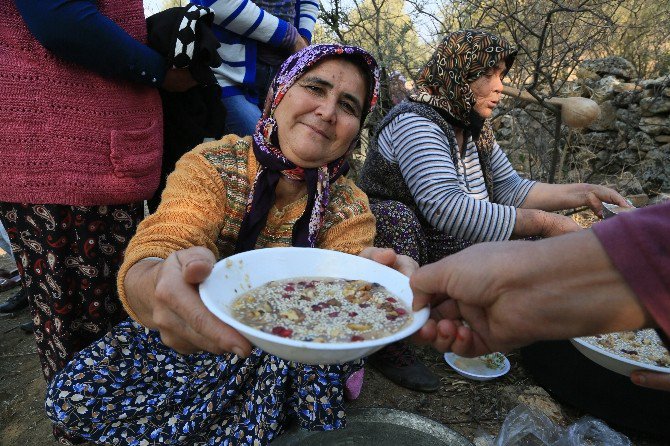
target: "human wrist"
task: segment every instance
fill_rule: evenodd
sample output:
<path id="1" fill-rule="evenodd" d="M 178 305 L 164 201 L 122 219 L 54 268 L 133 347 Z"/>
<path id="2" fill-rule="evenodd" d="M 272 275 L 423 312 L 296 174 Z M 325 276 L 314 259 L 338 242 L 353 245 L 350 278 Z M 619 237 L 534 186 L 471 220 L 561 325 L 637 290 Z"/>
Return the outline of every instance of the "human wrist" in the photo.
<path id="1" fill-rule="evenodd" d="M 546 234 L 549 219 L 547 213 L 541 210 L 535 209 L 526 209 L 516 208 L 516 216 L 515 225 L 512 232 L 512 235 L 518 237 L 526 237 Z"/>
<path id="2" fill-rule="evenodd" d="M 154 328 L 153 319 L 153 298 L 157 277 L 164 262 L 162 258 L 153 257 L 141 259 L 128 268 L 125 275 L 119 285 L 120 294 L 123 295 L 123 304 L 130 317 L 145 326 L 150 328 Z"/>
<path id="3" fill-rule="evenodd" d="M 551 315 L 546 314 L 546 309 L 550 299 L 544 292 L 543 287 L 546 282 L 545 274 L 549 267 L 545 263 L 551 264 L 550 258 L 542 248 L 541 241 L 530 241 L 520 240 L 514 242 L 514 249 L 510 254 L 509 258 L 502 261 L 505 266 L 505 273 L 495 275 L 500 280 L 494 286 L 496 290 L 496 295 L 505 296 L 512 301 L 509 307 L 515 309 L 510 316 L 514 318 L 519 331 L 533 340 L 547 338 L 547 328 L 553 331 Z"/>

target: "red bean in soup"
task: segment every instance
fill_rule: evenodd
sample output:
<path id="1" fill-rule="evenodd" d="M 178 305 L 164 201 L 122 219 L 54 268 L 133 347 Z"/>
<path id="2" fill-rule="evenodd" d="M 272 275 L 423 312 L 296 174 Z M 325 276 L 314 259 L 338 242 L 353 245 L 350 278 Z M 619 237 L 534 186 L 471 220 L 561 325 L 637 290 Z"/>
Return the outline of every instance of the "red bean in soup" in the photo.
<path id="1" fill-rule="evenodd" d="M 234 300 L 232 307 L 232 315 L 244 324 L 265 332 L 292 339 L 323 343 L 333 343 L 352 342 L 382 338 L 397 332 L 413 320 L 411 313 L 404 303 L 380 284 L 359 280 L 316 277 L 300 277 L 270 282 L 246 292 Z"/>

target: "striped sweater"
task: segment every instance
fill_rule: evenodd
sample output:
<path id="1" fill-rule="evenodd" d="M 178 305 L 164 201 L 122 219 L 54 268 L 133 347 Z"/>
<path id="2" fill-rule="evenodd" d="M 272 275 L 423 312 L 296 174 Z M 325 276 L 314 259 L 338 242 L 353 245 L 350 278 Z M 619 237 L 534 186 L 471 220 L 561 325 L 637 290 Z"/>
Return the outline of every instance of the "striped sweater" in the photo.
<path id="1" fill-rule="evenodd" d="M 519 176 L 496 142 L 491 157 L 491 168 L 493 176 L 493 197 L 488 197 L 476 147 L 471 138 L 467 141 L 465 153 L 457 159 L 458 166 L 454 165 L 446 135 L 437 124 L 426 118 L 413 113 L 405 113 L 399 115 L 379 132 L 377 148 L 381 157 L 398 171 L 399 180 L 411 195 L 413 203 L 406 203 L 418 211 L 429 225 L 454 237 L 475 242 L 508 240 L 511 236 L 516 220 L 516 208 L 521 206 L 534 183 Z M 403 201 L 402 197 L 380 197 L 370 194 L 370 199 L 396 199 Z"/>
<path id="2" fill-rule="evenodd" d="M 240 139 L 234 135 L 229 135 L 220 140 L 200 145 L 182 157 L 169 177 L 157 211 L 140 224 L 125 253 L 125 257 L 118 276 L 118 291 L 125 308 L 133 319 L 138 319 L 127 304 L 123 285 L 126 273 L 131 266 L 142 259 L 150 257 L 167 258 L 172 252 L 195 246 L 203 246 L 211 250 L 218 259 L 232 256 L 243 217 L 248 196 L 259 166 L 251 148 L 251 136 Z M 323 226 L 317 239 L 317 247 L 358 255 L 364 248 L 372 245 L 375 234 L 375 221 L 370 209 L 366 195 L 348 179 L 340 177 L 331 186 L 329 203 L 326 209 Z M 305 211 L 306 195 L 281 209 L 272 208 L 264 229 L 258 239 L 256 248 L 291 246 L 293 225 Z"/>
<path id="3" fill-rule="evenodd" d="M 263 2 L 264 7 L 275 2 L 278 15 L 288 18 L 285 8 L 293 4 L 292 23 L 274 15 L 270 11 L 261 8 L 250 0 L 193 0 L 192 3 L 211 8 L 215 14 L 213 29 L 222 46 L 217 50 L 224 62 L 213 70 L 222 89 L 222 96 L 226 97 L 243 94 L 240 86 L 253 86 L 256 74 L 256 63 L 259 43 L 264 43 L 277 48 L 278 52 L 284 51 L 287 57 L 299 34 L 311 41 L 312 33 L 319 13 L 319 0 L 295 0 L 295 2 L 284 0 L 271 1 L 267 0 Z M 255 102 L 256 98 L 247 98 Z"/>

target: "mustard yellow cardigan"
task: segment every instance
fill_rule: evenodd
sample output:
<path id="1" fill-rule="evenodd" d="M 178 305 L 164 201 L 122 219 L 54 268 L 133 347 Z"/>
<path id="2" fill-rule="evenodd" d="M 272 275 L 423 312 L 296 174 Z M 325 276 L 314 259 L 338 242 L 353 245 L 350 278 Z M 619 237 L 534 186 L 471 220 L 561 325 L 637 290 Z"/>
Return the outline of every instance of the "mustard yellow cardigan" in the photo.
<path id="1" fill-rule="evenodd" d="M 157 211 L 143 221 L 126 249 L 125 258 L 118 275 L 118 292 L 125 309 L 132 318 L 137 320 L 137 316 L 128 305 L 124 287 L 125 276 L 130 268 L 140 260 L 150 257 L 166 258 L 173 252 L 195 246 L 202 246 L 211 250 L 219 260 L 233 254 L 236 240 L 242 221 L 248 196 L 259 166 L 251 148 L 251 138 L 229 135 L 220 140 L 200 145 L 182 157 L 169 177 Z M 341 177 L 331 185 L 329 202 L 324 217 L 324 223 L 317 239 L 317 247 L 358 255 L 365 247 L 372 246 L 375 234 L 375 219 L 370 210 L 367 196 L 348 179 Z M 291 246 L 292 227 L 305 210 L 306 195 L 280 210 L 275 207 L 271 210 L 265 227 L 258 239 L 256 248 Z"/>

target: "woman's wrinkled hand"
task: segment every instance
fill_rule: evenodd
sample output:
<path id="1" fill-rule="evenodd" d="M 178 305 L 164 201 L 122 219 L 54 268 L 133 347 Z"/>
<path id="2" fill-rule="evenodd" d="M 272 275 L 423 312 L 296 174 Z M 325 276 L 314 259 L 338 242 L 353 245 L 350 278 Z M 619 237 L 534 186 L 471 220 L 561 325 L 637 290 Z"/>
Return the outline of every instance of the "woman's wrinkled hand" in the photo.
<path id="1" fill-rule="evenodd" d="M 605 186 L 589 184 L 584 184 L 583 199 L 584 205 L 589 207 L 597 216 L 602 218 L 603 206 L 603 202 L 608 203 L 627 208 L 633 207 L 624 197 L 614 190 Z"/>
<path id="2" fill-rule="evenodd" d="M 208 277 L 215 262 L 214 254 L 208 249 L 201 247 L 193 247 L 185 250 L 176 251 L 163 261 L 144 260 L 133 265 L 126 275 L 125 286 L 129 304 L 136 313 L 142 324 L 160 332 L 162 342 L 180 353 L 187 354 L 203 351 L 219 354 L 232 352 L 242 357 L 248 356 L 252 349 L 248 341 L 235 330 L 224 323 L 208 310 L 203 303 L 198 292 L 198 285 Z"/>

